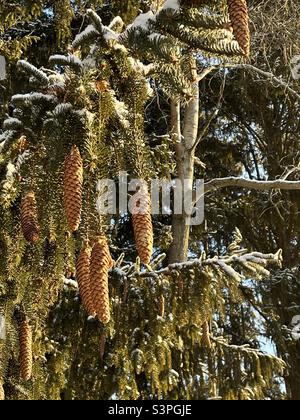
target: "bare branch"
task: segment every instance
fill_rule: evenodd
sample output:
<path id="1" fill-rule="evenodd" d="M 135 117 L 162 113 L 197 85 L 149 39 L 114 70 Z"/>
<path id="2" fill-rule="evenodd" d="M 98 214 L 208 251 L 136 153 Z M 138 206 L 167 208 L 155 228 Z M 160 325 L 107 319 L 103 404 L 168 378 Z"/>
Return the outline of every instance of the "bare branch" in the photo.
<path id="1" fill-rule="evenodd" d="M 251 71 L 256 73 L 259 74 L 272 82 L 273 82 L 282 87 L 292 95 L 298 99 L 299 101 L 300 99 L 300 94 L 289 86 L 288 83 L 274 75 L 273 73 L 262 70 L 250 64 L 229 64 L 224 66 L 227 68 L 242 69 L 243 69 Z"/>
<path id="2" fill-rule="evenodd" d="M 258 180 L 254 180 L 237 177 L 228 177 L 224 178 L 217 178 L 207 182 L 204 185 L 204 194 L 222 188 L 230 187 L 239 188 L 244 188 L 258 190 L 262 191 L 275 190 L 300 190 L 300 181 L 289 181 L 281 179 L 270 181 Z M 199 194 L 195 196 L 195 204 L 200 200 L 203 194 L 201 191 Z"/>
<path id="3" fill-rule="evenodd" d="M 198 73 L 197 80 L 198 83 L 214 70 L 217 68 L 215 66 L 211 66 L 204 69 L 199 75 Z"/>
<path id="4" fill-rule="evenodd" d="M 235 177 L 228 177 L 226 178 L 217 178 L 212 180 L 205 183 L 204 189 L 205 193 L 222 188 L 229 187 L 235 187 L 252 189 L 259 190 L 269 190 L 273 189 L 288 190 L 300 190 L 300 181 L 288 181 L 280 179 L 276 180 L 269 181 L 253 180 L 243 178 Z"/>

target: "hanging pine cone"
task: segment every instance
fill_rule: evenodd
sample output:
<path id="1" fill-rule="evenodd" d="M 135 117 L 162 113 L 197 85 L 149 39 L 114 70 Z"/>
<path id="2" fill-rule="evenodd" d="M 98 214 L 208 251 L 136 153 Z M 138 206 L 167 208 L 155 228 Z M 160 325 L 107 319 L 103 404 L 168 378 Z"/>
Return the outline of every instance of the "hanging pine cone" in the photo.
<path id="1" fill-rule="evenodd" d="M 21 376 L 24 381 L 28 381 L 31 379 L 32 375 L 33 356 L 32 355 L 32 331 L 28 321 L 22 321 L 19 327 L 19 334 L 20 356 L 20 370 Z"/>
<path id="2" fill-rule="evenodd" d="M 90 316 L 95 317 L 96 313 L 94 307 L 93 299 L 93 295 L 90 282 L 90 250 L 86 241 L 78 257 L 76 264 L 76 276 L 79 288 L 80 295 L 82 300 L 82 303 L 85 309 Z"/>
<path id="3" fill-rule="evenodd" d="M 38 243 L 39 237 L 39 230 L 36 201 L 34 191 L 29 191 L 22 200 L 21 205 L 21 224 L 24 236 L 26 240 L 32 244 Z"/>
<path id="4" fill-rule="evenodd" d="M 5 395 L 3 387 L 3 385 L 0 381 L 0 402 L 1 400 L 4 401 L 5 399 Z"/>
<path id="5" fill-rule="evenodd" d="M 136 247 L 140 258 L 142 263 L 146 264 L 150 263 L 153 251 L 153 229 L 151 211 L 151 200 L 146 184 L 139 190 L 139 197 L 133 210 L 132 218 L 135 238 Z"/>
<path id="6" fill-rule="evenodd" d="M 109 298 L 108 275 L 109 270 L 113 265 L 113 261 L 109 249 L 106 238 L 104 237 L 99 237 L 95 242 L 93 247 L 91 256 L 90 273 L 90 279 L 93 296 L 95 310 L 99 319 L 102 323 L 107 324 L 110 320 L 110 305 Z"/>
<path id="7" fill-rule="evenodd" d="M 233 29 L 233 33 L 239 45 L 243 51 L 246 57 L 249 57 L 250 53 L 250 37 L 249 20 L 248 9 L 246 0 L 227 0 L 229 15 Z"/>
<path id="8" fill-rule="evenodd" d="M 202 332 L 201 345 L 206 348 L 211 349 L 212 345 L 211 344 L 210 333 L 209 328 L 209 324 L 207 321 L 203 324 L 202 328 Z"/>
<path id="9" fill-rule="evenodd" d="M 79 151 L 76 145 L 73 145 L 70 153 L 67 157 L 65 161 L 64 174 L 64 207 L 67 220 L 70 230 L 73 232 L 77 230 L 79 226 L 81 218 L 82 202 L 83 171 L 83 164 L 81 156 Z"/>

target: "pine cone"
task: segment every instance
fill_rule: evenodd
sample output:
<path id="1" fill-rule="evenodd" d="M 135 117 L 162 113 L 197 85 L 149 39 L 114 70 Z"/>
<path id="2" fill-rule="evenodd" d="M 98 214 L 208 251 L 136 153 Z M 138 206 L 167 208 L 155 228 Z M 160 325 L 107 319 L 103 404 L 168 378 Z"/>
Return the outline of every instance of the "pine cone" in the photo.
<path id="1" fill-rule="evenodd" d="M 21 205 L 21 224 L 24 236 L 26 240 L 32 244 L 36 244 L 39 239 L 39 229 L 37 212 L 37 208 L 35 196 L 34 191 L 29 191 L 22 200 Z"/>
<path id="2" fill-rule="evenodd" d="M 0 381 L 0 401 L 4 401 L 5 399 L 5 395 L 3 387 L 3 385 Z"/>
<path id="3" fill-rule="evenodd" d="M 95 317 L 96 313 L 94 307 L 93 299 L 93 295 L 90 282 L 90 250 L 88 247 L 88 243 L 86 242 L 83 247 L 78 257 L 76 264 L 76 274 L 79 290 L 83 305 L 85 309 L 90 316 Z"/>
<path id="4" fill-rule="evenodd" d="M 32 331 L 28 321 L 25 320 L 20 324 L 19 331 L 20 358 L 20 368 L 21 376 L 24 381 L 29 381 L 32 376 L 33 359 L 32 352 Z"/>
<path id="5" fill-rule="evenodd" d="M 136 245 L 141 262 L 145 264 L 149 264 L 150 263 L 153 251 L 153 229 L 151 211 L 151 200 L 146 186 L 143 186 L 139 192 L 139 197 L 140 197 L 137 201 L 137 206 L 133 211 L 132 218 Z"/>
<path id="6" fill-rule="evenodd" d="M 203 324 L 202 328 L 202 332 L 201 345 L 206 348 L 211 349 L 212 345 L 211 344 L 210 333 L 209 328 L 209 324 L 207 321 Z"/>
<path id="7" fill-rule="evenodd" d="M 109 270 L 113 265 L 113 261 L 109 249 L 106 238 L 104 237 L 99 237 L 96 241 L 93 247 L 91 256 L 90 275 L 90 279 L 93 296 L 95 310 L 99 319 L 102 323 L 107 324 L 110 320 L 110 305 L 109 298 L 108 275 Z"/>
<path id="8" fill-rule="evenodd" d="M 250 53 L 250 37 L 249 20 L 248 9 L 246 0 L 227 0 L 228 9 L 231 22 L 233 28 L 233 32 L 238 43 L 242 50 L 243 50 L 246 57 L 249 57 Z"/>
<path id="9" fill-rule="evenodd" d="M 73 145 L 70 153 L 67 157 L 65 161 L 64 174 L 64 207 L 67 220 L 70 230 L 73 232 L 77 230 L 79 226 L 81 218 L 82 204 L 82 197 L 83 175 L 83 164 L 81 156 L 79 151 L 76 145 Z"/>

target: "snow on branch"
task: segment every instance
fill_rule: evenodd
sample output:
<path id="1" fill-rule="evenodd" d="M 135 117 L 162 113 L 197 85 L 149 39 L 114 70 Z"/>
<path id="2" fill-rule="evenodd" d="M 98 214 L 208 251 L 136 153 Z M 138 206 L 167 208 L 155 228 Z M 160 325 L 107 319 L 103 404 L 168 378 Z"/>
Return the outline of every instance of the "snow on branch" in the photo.
<path id="1" fill-rule="evenodd" d="M 222 188 L 231 187 L 244 188 L 264 191 L 269 190 L 275 189 L 284 190 L 300 190 L 300 181 L 289 181 L 280 179 L 271 181 L 255 180 L 248 179 L 237 177 L 226 177 L 224 178 L 217 178 L 207 182 L 204 185 L 204 191 L 205 193 Z M 202 197 L 200 196 L 196 197 L 196 203 Z"/>
<path id="2" fill-rule="evenodd" d="M 100 17 L 96 12 L 91 9 L 88 9 L 87 14 L 91 20 L 92 24 L 97 31 L 99 35 L 102 35 L 103 39 L 107 42 L 111 40 L 117 40 L 118 38 L 118 34 L 113 30 L 113 26 L 106 26 L 102 24 L 102 21 Z M 111 23 L 114 25 L 120 25 L 120 21 L 122 22 L 121 18 L 117 19 L 116 19 Z"/>
<path id="3" fill-rule="evenodd" d="M 62 55 L 54 55 L 49 58 L 49 64 L 53 66 L 57 65 L 60 66 L 68 66 L 79 72 L 83 69 L 83 64 L 81 60 L 77 57 L 74 55 L 70 55 L 66 56 Z"/>
<path id="4" fill-rule="evenodd" d="M 96 30 L 97 30 L 100 32 L 102 32 L 102 28 L 103 26 L 102 21 L 100 17 L 94 10 L 90 9 L 88 9 L 87 12 L 87 14 Z"/>
<path id="5" fill-rule="evenodd" d="M 116 32 L 121 32 L 125 24 L 124 23 L 124 22 L 120 16 L 116 16 L 111 22 L 108 27 L 110 29 Z"/>
<path id="6" fill-rule="evenodd" d="M 93 25 L 89 25 L 85 30 L 76 36 L 72 44 L 72 46 L 75 50 L 79 48 L 83 44 L 91 42 L 96 39 L 100 34 L 95 28 Z"/>
<path id="7" fill-rule="evenodd" d="M 23 123 L 17 118 L 7 118 L 3 123 L 3 129 L 6 130 L 16 130 L 22 129 L 23 125 Z"/>
<path id="8" fill-rule="evenodd" d="M 18 66 L 22 68 L 26 71 L 42 84 L 44 85 L 48 85 L 49 84 L 49 80 L 47 75 L 42 71 L 37 68 L 28 62 L 24 60 L 19 60 L 18 62 Z"/>
<path id="9" fill-rule="evenodd" d="M 276 363 L 277 368 L 279 372 L 283 372 L 285 370 L 286 366 L 285 362 L 281 359 L 273 355 L 271 356 L 266 353 L 263 352 L 259 349 L 251 348 L 248 344 L 244 345 L 235 345 L 229 344 L 227 340 L 223 337 L 213 337 L 211 336 L 212 341 L 216 343 L 216 345 L 224 347 L 234 352 L 253 355 L 255 357 L 261 357 L 272 358 L 273 363 Z"/>
<path id="10" fill-rule="evenodd" d="M 34 93 L 26 94 L 18 94 L 13 96 L 11 100 L 12 104 L 15 106 L 30 106 L 34 104 L 38 104 L 47 103 L 55 104 L 57 102 L 57 98 L 55 96 L 38 92 L 32 92 Z"/>
<path id="11" fill-rule="evenodd" d="M 176 11 L 178 11 L 180 8 L 179 0 L 166 0 L 162 6 L 162 10 L 168 9 L 172 9 Z"/>
<path id="12" fill-rule="evenodd" d="M 282 250 L 280 250 L 275 254 L 265 254 L 256 252 L 244 253 L 240 256 L 238 250 L 234 255 L 217 256 L 207 259 L 200 258 L 181 263 L 171 264 L 164 268 L 155 271 L 151 271 L 151 267 L 146 271 L 141 272 L 136 269 L 134 265 L 127 266 L 122 268 L 118 268 L 114 270 L 115 274 L 122 276 L 133 277 L 138 276 L 142 278 L 152 278 L 157 279 L 163 275 L 170 275 L 174 272 L 180 272 L 186 270 L 190 270 L 197 269 L 204 272 L 208 268 L 222 273 L 227 277 L 231 278 L 239 284 L 242 280 L 248 277 L 250 271 L 253 279 L 259 280 L 270 275 L 269 271 L 264 268 L 269 265 L 274 265 L 281 266 L 282 262 Z M 240 252 L 245 252 L 245 250 L 240 250 Z"/>

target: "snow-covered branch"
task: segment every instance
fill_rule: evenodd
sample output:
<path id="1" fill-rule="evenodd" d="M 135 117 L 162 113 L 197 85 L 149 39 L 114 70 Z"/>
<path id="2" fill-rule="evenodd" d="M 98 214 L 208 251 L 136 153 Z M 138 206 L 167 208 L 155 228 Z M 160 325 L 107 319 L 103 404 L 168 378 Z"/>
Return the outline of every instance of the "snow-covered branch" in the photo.
<path id="1" fill-rule="evenodd" d="M 231 187 L 244 188 L 258 190 L 263 191 L 275 189 L 282 190 L 300 190 L 300 181 L 289 181 L 280 179 L 276 180 L 269 181 L 257 180 L 252 180 L 239 177 L 227 177 L 223 178 L 217 178 L 207 182 L 204 185 L 204 191 L 205 193 L 222 188 Z M 197 195 L 196 202 L 202 197 Z"/>
<path id="2" fill-rule="evenodd" d="M 185 270 L 198 269 L 203 270 L 207 267 L 215 268 L 221 271 L 226 275 L 240 282 L 245 276 L 234 269 L 239 266 L 241 273 L 245 268 L 249 273 L 249 267 L 258 269 L 257 278 L 261 278 L 261 274 L 267 276 L 270 274 L 264 267 L 272 264 L 280 266 L 282 262 L 282 250 L 280 250 L 275 254 L 265 254 L 257 252 L 243 253 L 243 249 L 239 252 L 232 254 L 234 255 L 217 256 L 207 259 L 203 259 L 202 257 L 185 262 L 171 264 L 164 268 L 154 271 L 148 271 L 140 272 L 134 269 L 134 265 L 122 268 L 115 268 L 114 273 L 119 276 L 130 277 L 138 276 L 142 278 L 157 278 L 163 275 L 169 275 L 175 272 L 179 272 Z M 263 271 L 263 274 L 260 270 L 260 267 Z"/>

